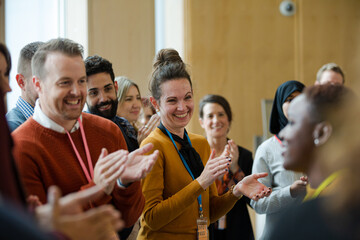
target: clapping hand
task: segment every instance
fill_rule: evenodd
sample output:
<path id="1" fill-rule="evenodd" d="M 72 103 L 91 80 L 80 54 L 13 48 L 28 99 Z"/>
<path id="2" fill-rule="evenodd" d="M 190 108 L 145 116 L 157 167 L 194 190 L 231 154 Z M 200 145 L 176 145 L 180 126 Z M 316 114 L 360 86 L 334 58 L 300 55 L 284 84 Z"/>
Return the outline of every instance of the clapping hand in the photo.
<path id="1" fill-rule="evenodd" d="M 159 154 L 158 150 L 155 150 L 152 154 L 146 155 L 145 154 L 151 151 L 153 147 L 153 143 L 149 143 L 144 146 L 132 152 L 128 155 L 128 159 L 124 172 L 120 175 L 120 180 L 123 185 L 126 185 L 132 182 L 137 181 L 145 177 L 151 170 L 157 159 Z"/>
<path id="2" fill-rule="evenodd" d="M 231 162 L 230 158 L 226 156 L 223 154 L 218 157 L 215 157 L 215 150 L 212 150 L 210 157 L 203 171 L 199 177 L 198 176 L 197 180 L 202 187 L 204 189 L 208 188 L 215 180 L 215 179 L 224 174 L 227 172 Z"/>
<path id="3" fill-rule="evenodd" d="M 160 116 L 154 113 L 146 125 L 142 126 L 138 131 L 138 135 L 137 139 L 139 144 L 140 145 L 143 140 L 158 126 L 159 126 L 160 122 Z"/>
<path id="4" fill-rule="evenodd" d="M 100 197 L 103 193 L 103 189 L 98 185 L 75 193 L 69 194 L 61 198 L 61 192 L 59 188 L 54 186 L 50 187 L 48 191 L 48 203 L 36 208 L 36 217 L 40 225 L 44 230 L 51 231 L 58 231 L 65 234 L 70 238 L 75 240 L 86 239 L 96 240 L 107 239 L 117 239 L 116 232 L 124 227 L 124 223 L 120 218 L 120 212 L 114 209 L 114 207 L 110 205 L 104 205 L 85 211 L 83 209 L 88 203 L 89 201 L 93 201 Z"/>
<path id="5" fill-rule="evenodd" d="M 127 150 L 119 150 L 109 154 L 105 148 L 103 148 L 100 155 L 98 160 L 94 168 L 94 178 L 93 180 L 96 185 L 103 187 L 105 193 L 109 195 L 112 193 L 114 186 L 116 181 L 124 171 L 126 163 L 128 159 L 128 154 L 129 154 Z"/>

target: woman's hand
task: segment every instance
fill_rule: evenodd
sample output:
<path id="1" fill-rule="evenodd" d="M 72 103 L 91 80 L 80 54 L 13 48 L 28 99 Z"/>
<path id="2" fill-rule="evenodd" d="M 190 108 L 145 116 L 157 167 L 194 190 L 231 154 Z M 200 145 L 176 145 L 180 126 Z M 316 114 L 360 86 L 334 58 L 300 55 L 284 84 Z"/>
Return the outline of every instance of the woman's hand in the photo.
<path id="1" fill-rule="evenodd" d="M 306 186 L 308 183 L 308 178 L 305 176 L 303 176 L 299 179 L 301 180 L 296 180 L 290 187 L 290 191 L 291 197 L 295 198 L 301 195 L 304 196 L 306 195 Z"/>
<path id="2" fill-rule="evenodd" d="M 258 181 L 259 178 L 267 177 L 268 173 L 263 172 L 265 173 L 258 173 L 247 176 L 240 181 L 233 189 L 233 195 L 237 197 L 244 195 L 251 199 L 255 201 L 257 201 L 262 198 L 265 197 L 269 196 L 272 190 L 272 189 L 267 187 L 263 184 Z"/>
<path id="3" fill-rule="evenodd" d="M 137 139 L 139 144 L 140 145 L 143 140 L 158 126 L 159 126 L 160 122 L 160 116 L 157 115 L 157 114 L 153 114 L 148 123 L 140 128 L 138 131 L 138 135 Z"/>
<path id="4" fill-rule="evenodd" d="M 215 180 L 217 178 L 221 175 L 222 175 L 228 171 L 228 168 L 231 162 L 231 159 L 227 157 L 222 155 L 218 157 L 215 158 L 215 150 L 212 150 L 210 157 L 203 171 L 199 177 L 198 176 L 197 180 L 204 190 L 210 186 Z"/>
<path id="5" fill-rule="evenodd" d="M 232 160 L 232 162 L 230 166 L 230 170 L 234 175 L 239 169 L 238 163 L 239 153 L 238 147 L 237 145 L 233 140 L 229 140 L 227 146 L 228 146 L 228 150 L 230 157 Z"/>

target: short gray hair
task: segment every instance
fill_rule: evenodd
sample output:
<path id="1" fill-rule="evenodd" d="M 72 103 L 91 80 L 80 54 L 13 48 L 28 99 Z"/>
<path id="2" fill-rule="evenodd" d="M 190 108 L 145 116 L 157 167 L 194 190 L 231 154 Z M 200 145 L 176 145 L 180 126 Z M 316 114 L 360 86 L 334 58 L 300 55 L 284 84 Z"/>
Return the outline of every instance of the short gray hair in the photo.
<path id="1" fill-rule="evenodd" d="M 318 82 L 320 82 L 321 77 L 324 71 L 330 70 L 340 74 L 341 75 L 343 79 L 343 84 L 345 81 L 345 79 L 344 74 L 340 67 L 335 63 L 327 63 L 320 68 L 317 73 L 316 80 Z"/>
<path id="2" fill-rule="evenodd" d="M 84 51 L 82 45 L 79 44 L 69 39 L 63 38 L 56 38 L 58 39 L 54 39 L 50 40 L 40 47 L 36 52 L 32 60 L 31 64 L 33 75 L 35 75 L 40 78 L 46 77 L 45 76 L 45 72 L 46 74 L 44 67 L 48 54 L 55 52 L 58 52 L 72 57 L 79 56 L 83 59 L 83 55 Z"/>
<path id="3" fill-rule="evenodd" d="M 23 75 L 25 78 L 30 77 L 31 77 L 32 72 L 31 71 L 31 61 L 37 50 L 40 46 L 44 44 L 44 42 L 36 41 L 38 42 L 33 42 L 28 44 L 21 49 L 19 58 L 18 63 L 17 71 L 18 73 Z"/>

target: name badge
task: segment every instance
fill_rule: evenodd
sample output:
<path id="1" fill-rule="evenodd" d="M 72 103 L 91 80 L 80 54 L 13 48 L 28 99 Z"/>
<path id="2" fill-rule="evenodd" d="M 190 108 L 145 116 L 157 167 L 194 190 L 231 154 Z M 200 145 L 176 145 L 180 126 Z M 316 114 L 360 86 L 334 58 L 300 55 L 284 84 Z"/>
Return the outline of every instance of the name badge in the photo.
<path id="1" fill-rule="evenodd" d="M 207 218 L 205 217 L 201 217 L 197 219 L 197 240 L 209 240 L 209 235 L 207 227 Z"/>

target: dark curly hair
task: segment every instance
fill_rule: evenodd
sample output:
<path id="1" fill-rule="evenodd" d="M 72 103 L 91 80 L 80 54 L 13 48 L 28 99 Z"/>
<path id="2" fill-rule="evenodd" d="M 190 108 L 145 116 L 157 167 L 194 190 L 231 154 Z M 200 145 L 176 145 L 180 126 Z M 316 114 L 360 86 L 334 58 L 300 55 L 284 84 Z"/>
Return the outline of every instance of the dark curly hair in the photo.
<path id="1" fill-rule="evenodd" d="M 85 63 L 86 71 L 86 75 L 89 76 L 99 73 L 103 73 L 104 72 L 109 74 L 110 76 L 112 81 L 114 82 L 115 77 L 114 72 L 112 67 L 112 63 L 106 59 L 101 57 L 97 55 L 93 55 L 95 56 L 90 56 L 86 58 Z"/>

